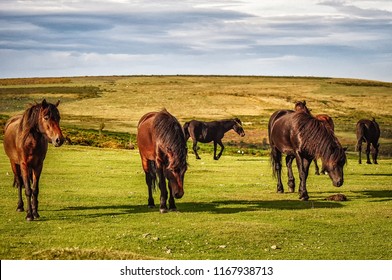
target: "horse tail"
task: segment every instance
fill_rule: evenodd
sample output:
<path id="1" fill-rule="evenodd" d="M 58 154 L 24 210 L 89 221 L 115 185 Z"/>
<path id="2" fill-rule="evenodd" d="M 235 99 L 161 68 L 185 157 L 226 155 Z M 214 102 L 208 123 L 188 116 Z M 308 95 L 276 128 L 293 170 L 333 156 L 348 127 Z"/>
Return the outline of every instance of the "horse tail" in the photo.
<path id="1" fill-rule="evenodd" d="M 361 122 L 357 124 L 357 138 L 356 151 L 359 151 L 360 147 L 362 142 L 366 142 L 367 140 L 365 134 L 365 128 L 366 130 L 365 124 Z"/>
<path id="2" fill-rule="evenodd" d="M 191 122 L 185 122 L 184 126 L 183 127 L 183 131 L 185 139 L 186 142 L 188 140 L 190 136 L 189 129 L 188 130 L 190 123 Z"/>

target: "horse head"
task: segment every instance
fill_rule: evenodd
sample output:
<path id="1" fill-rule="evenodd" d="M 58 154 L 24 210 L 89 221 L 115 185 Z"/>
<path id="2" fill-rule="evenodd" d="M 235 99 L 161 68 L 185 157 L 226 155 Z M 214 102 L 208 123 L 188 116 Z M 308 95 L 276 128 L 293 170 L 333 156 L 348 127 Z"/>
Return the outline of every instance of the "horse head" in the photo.
<path id="1" fill-rule="evenodd" d="M 343 185 L 344 179 L 344 174 L 343 170 L 346 163 L 346 159 L 345 148 L 339 147 L 339 148 L 335 150 L 335 152 L 336 156 L 332 156 L 328 159 L 324 161 L 323 162 L 323 168 L 327 171 L 329 176 L 332 181 L 332 182 L 335 187 L 339 187 Z"/>
<path id="2" fill-rule="evenodd" d="M 297 101 L 295 104 L 294 110 L 297 112 L 302 112 L 310 115 L 311 114 L 309 109 L 308 109 L 306 105 L 306 101 Z"/>
<path id="3" fill-rule="evenodd" d="M 163 169 L 165 178 L 167 178 L 169 187 L 173 195 L 176 199 L 180 199 L 184 194 L 184 179 L 187 168 L 186 155 L 185 153 L 185 157 L 181 156 L 180 153 L 173 152 L 171 148 L 167 148 L 166 153 L 166 165 Z M 187 154 L 187 149 L 184 150 Z"/>
<path id="4" fill-rule="evenodd" d="M 39 131 L 46 136 L 47 139 L 52 142 L 52 144 L 56 147 L 62 146 L 64 139 L 59 123 L 60 123 L 60 114 L 57 108 L 60 102 L 59 100 L 56 104 L 49 103 L 44 99 L 41 104 L 38 117 L 38 123 Z"/>
<path id="5" fill-rule="evenodd" d="M 233 129 L 236 133 L 242 137 L 246 136 L 245 135 L 244 128 L 243 130 L 242 123 L 239 118 L 236 118 L 232 120 L 234 121 Z"/>

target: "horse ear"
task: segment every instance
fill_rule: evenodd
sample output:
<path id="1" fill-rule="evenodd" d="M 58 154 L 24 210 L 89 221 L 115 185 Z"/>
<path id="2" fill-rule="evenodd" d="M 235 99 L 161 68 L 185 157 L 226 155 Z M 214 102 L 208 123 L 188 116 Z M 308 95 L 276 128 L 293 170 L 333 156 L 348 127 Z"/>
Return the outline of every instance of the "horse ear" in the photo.
<path id="1" fill-rule="evenodd" d="M 306 107 L 306 101 L 304 99 L 303 103 Z"/>
<path id="2" fill-rule="evenodd" d="M 42 103 L 42 107 L 46 108 L 48 105 L 47 101 L 45 100 L 47 99 L 43 99 Z"/>
<path id="3" fill-rule="evenodd" d="M 55 105 L 57 108 L 60 103 L 60 101 L 59 99 Z"/>
<path id="4" fill-rule="evenodd" d="M 344 152 L 347 152 L 348 148 L 349 147 L 345 147 L 343 148 Z"/>

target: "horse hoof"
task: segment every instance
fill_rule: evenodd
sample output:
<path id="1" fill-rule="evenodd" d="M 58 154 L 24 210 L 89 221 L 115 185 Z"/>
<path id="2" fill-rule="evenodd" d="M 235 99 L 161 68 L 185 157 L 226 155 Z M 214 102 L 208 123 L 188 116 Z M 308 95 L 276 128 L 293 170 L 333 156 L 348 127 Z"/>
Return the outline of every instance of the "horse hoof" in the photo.
<path id="1" fill-rule="evenodd" d="M 307 196 L 303 196 L 305 197 L 300 197 L 300 200 L 303 201 L 308 201 L 309 197 Z"/>
<path id="2" fill-rule="evenodd" d="M 177 208 L 170 208 L 169 211 L 173 212 L 177 212 L 178 211 Z"/>
<path id="3" fill-rule="evenodd" d="M 168 211 L 168 210 L 164 208 L 162 209 L 161 207 L 160 212 L 162 214 L 169 212 Z"/>
<path id="4" fill-rule="evenodd" d="M 291 188 L 290 186 L 289 191 L 290 193 L 294 193 L 295 192 L 295 188 Z"/>
<path id="5" fill-rule="evenodd" d="M 24 208 L 17 208 L 16 211 L 19 212 L 24 212 Z"/>
<path id="6" fill-rule="evenodd" d="M 34 213 L 33 216 L 33 217 L 38 219 L 39 217 L 40 219 L 40 215 L 38 213 Z"/>
<path id="7" fill-rule="evenodd" d="M 148 205 L 148 208 L 153 209 L 151 208 L 155 208 L 155 205 Z"/>
<path id="8" fill-rule="evenodd" d="M 278 188 L 277 193 L 282 193 L 280 194 L 284 193 L 284 190 L 283 189 L 279 189 Z"/>
<path id="9" fill-rule="evenodd" d="M 26 219 L 28 221 L 33 221 L 34 219 L 35 218 L 31 216 L 27 216 Z"/>

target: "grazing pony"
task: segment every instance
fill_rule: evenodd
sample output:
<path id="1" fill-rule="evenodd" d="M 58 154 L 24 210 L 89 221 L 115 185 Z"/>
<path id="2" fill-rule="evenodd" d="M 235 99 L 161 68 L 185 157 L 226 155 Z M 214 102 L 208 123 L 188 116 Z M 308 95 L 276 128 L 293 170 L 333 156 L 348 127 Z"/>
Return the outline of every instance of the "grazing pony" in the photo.
<path id="1" fill-rule="evenodd" d="M 299 198 L 306 201 L 309 198 L 306 187 L 306 181 L 311 161 L 320 157 L 331 179 L 334 186 L 339 187 L 343 185 L 343 168 L 346 162 L 346 157 L 345 152 L 338 140 L 335 136 L 333 131 L 329 129 L 314 117 L 304 112 L 296 112 L 289 110 L 281 110 L 274 113 L 270 118 L 268 126 L 269 141 L 271 147 L 271 151 L 270 155 L 273 168 L 273 172 L 277 177 L 277 192 L 283 192 L 283 185 L 281 180 L 282 158 L 282 154 L 286 154 L 286 164 L 288 168 L 289 185 L 290 191 L 294 192 L 294 178 L 291 167 L 292 161 L 295 157 L 300 177 Z"/>
<path id="2" fill-rule="evenodd" d="M 196 156 L 196 159 L 201 159 L 197 152 L 198 148 L 197 146 L 197 142 L 206 143 L 213 141 L 214 147 L 214 160 L 219 160 L 223 152 L 224 148 L 222 141 L 224 134 L 228 131 L 232 129 L 238 134 L 242 137 L 246 136 L 239 118 L 230 119 L 222 120 L 217 121 L 205 122 L 194 120 L 185 123 L 183 127 L 186 141 L 191 137 L 193 141 L 193 150 Z M 221 149 L 218 155 L 216 154 L 217 150 L 217 143 L 221 148 Z"/>
<path id="3" fill-rule="evenodd" d="M 160 197 L 160 212 L 164 214 L 168 210 L 166 202 L 168 197 L 168 193 L 166 185 L 166 178 L 168 181 L 168 186 L 170 194 L 169 201 L 169 209 L 175 211 L 176 209 L 174 198 L 180 199 L 184 194 L 183 185 L 185 173 L 187 169 L 187 146 L 181 126 L 177 119 L 164 109 L 159 112 L 151 112 L 144 115 L 139 121 L 138 126 L 137 142 L 148 189 L 148 206 L 151 208 L 155 206 L 152 191 L 158 183 L 161 194 Z"/>
<path id="4" fill-rule="evenodd" d="M 319 114 L 314 116 L 317 120 L 321 121 L 325 126 L 333 131 L 334 131 L 334 123 L 332 119 L 329 115 L 325 114 Z M 301 111 L 311 115 L 310 111 L 306 106 L 306 101 L 297 101 L 295 105 L 295 111 Z M 315 173 L 316 175 L 320 175 L 320 172 L 317 161 L 317 158 L 314 159 L 315 169 Z M 323 167 L 321 171 L 322 174 L 325 174 L 325 168 Z"/>
<path id="5" fill-rule="evenodd" d="M 362 142 L 366 142 L 367 146 L 366 151 L 367 160 L 366 163 L 371 165 L 370 156 L 370 151 L 372 154 L 372 159 L 374 164 L 378 164 L 377 160 L 379 149 L 379 143 L 378 143 L 380 135 L 380 129 L 378 124 L 373 117 L 373 120 L 363 119 L 359 121 L 356 126 L 356 131 L 357 141 L 356 150 L 359 151 L 359 164 L 363 163 L 362 162 L 361 157 L 362 146 Z"/>
<path id="6" fill-rule="evenodd" d="M 9 158 L 14 176 L 14 184 L 18 189 L 18 202 L 17 211 L 24 212 L 24 205 L 22 197 L 22 188 L 25 187 L 25 194 L 27 201 L 27 214 L 26 219 L 31 222 L 35 218 L 39 218 L 38 207 L 39 181 L 48 147 L 48 140 L 56 147 L 63 145 L 64 139 L 59 125 L 60 119 L 60 115 L 58 109 L 59 101 L 54 105 L 48 102 L 44 99 L 41 104 L 36 104 L 27 109 L 22 115 L 15 116 L 8 120 L 5 126 L 3 146 L 6 153 Z"/>

